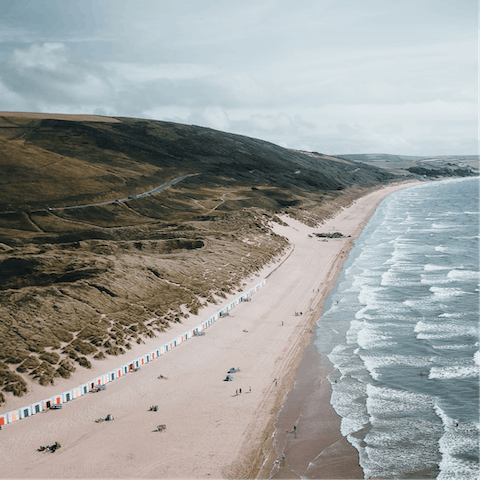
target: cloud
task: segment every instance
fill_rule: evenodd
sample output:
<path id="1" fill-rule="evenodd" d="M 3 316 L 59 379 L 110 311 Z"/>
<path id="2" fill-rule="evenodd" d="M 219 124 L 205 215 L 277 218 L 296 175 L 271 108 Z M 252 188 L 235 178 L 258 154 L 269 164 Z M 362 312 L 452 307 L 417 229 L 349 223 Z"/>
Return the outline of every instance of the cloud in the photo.
<path id="1" fill-rule="evenodd" d="M 70 2 L 51 0 L 0 1 L 0 109 L 116 115 L 191 123 L 268 140 L 280 145 L 329 153 L 372 151 L 390 153 L 440 153 L 437 148 L 464 153 L 477 152 L 477 19 L 475 2 L 464 0 L 452 2 L 434 0 L 391 2 L 379 0 L 346 0 L 292 3 L 286 0 L 247 0 L 235 3 L 212 0 L 171 2 L 146 0 L 114 0 Z"/>
<path id="2" fill-rule="evenodd" d="M 11 57 L 2 65 L 0 79 L 5 86 L 19 97 L 23 98 L 23 103 L 34 104 L 39 108 L 54 109 L 60 106 L 66 106 L 70 109 L 84 108 L 89 105 L 96 106 L 108 105 L 114 99 L 114 91 L 104 71 L 98 66 L 79 57 L 71 50 L 62 43 L 45 43 L 41 45 L 34 44 L 25 49 L 15 49 Z M 7 108 L 0 99 L 0 108 Z"/>

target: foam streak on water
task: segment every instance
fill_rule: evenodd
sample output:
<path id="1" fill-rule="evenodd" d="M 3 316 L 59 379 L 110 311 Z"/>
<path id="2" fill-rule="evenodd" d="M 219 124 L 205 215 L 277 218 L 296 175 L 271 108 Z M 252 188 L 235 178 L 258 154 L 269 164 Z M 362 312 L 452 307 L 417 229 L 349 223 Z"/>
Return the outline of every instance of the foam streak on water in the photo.
<path id="1" fill-rule="evenodd" d="M 480 478 L 478 445 L 479 441 L 479 290 L 478 179 L 471 178 L 423 184 L 396 192 L 382 203 L 355 245 L 330 300 L 330 305 L 317 323 L 316 345 L 320 352 L 328 354 L 337 371 L 331 378 L 332 388 L 331 404 L 342 418 L 341 432 L 357 449 L 366 478 L 406 478 L 473 479 Z"/>

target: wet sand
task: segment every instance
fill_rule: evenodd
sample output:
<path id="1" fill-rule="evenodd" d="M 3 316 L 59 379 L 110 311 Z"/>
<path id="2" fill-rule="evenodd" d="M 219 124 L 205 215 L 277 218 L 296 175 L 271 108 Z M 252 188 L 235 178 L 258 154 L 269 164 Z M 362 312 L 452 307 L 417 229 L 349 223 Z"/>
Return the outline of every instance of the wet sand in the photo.
<path id="1" fill-rule="evenodd" d="M 326 356 L 319 354 L 312 341 L 305 351 L 295 378 L 295 387 L 289 392 L 284 406 L 279 414 L 276 425 L 275 446 L 278 461 L 272 470 L 271 477 L 276 479 L 293 478 L 338 479 L 336 478 L 355 479 L 363 478 L 363 471 L 360 467 L 356 449 L 340 434 L 340 419 L 329 403 L 331 392 L 330 384 L 327 377 L 333 370 L 333 366 Z M 286 460 L 281 460 L 283 454 Z"/>

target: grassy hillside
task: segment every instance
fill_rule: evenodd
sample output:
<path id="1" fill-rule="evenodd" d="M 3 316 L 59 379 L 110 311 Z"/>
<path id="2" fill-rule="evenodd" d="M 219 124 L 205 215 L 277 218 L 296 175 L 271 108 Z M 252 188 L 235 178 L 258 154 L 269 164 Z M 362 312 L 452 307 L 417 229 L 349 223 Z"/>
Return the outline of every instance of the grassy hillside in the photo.
<path id="1" fill-rule="evenodd" d="M 140 343 L 211 302 L 218 303 L 225 294 L 242 289 L 244 279 L 284 252 L 286 240 L 272 233 L 271 226 L 283 212 L 314 226 L 369 189 L 398 177 L 384 170 L 345 159 L 285 149 L 264 141 L 193 126 L 126 118 L 82 117 L 0 113 L 0 390 L 0 403 L 11 394 L 22 395 L 27 389 L 25 379 L 34 379 L 45 385 L 70 376 L 79 366 L 87 368 L 107 355 L 123 355 L 134 343 Z M 142 197 L 138 196 L 183 175 L 192 175 L 157 193 Z"/>

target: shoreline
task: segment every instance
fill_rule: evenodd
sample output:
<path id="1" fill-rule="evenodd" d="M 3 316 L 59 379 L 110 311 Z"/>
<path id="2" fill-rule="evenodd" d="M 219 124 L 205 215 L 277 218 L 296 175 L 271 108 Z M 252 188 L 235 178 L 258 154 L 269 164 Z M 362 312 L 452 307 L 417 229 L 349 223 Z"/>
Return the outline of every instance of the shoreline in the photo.
<path id="1" fill-rule="evenodd" d="M 274 224 L 274 232 L 288 238 L 292 246 L 277 263 L 269 265 L 247 282 L 253 284 L 270 274 L 266 285 L 252 297 L 252 301 L 236 307 L 231 316 L 213 324 L 204 337 L 194 338 L 132 374 L 112 383 L 105 391 L 69 402 L 62 410 L 33 416 L 25 422 L 16 422 L 1 432 L 0 453 L 4 460 L 2 471 L 4 478 L 192 478 L 249 478 L 264 474 L 269 459 L 274 460 L 272 433 L 278 412 L 292 386 L 304 352 L 311 342 L 311 332 L 329 292 L 333 287 L 353 242 L 384 197 L 413 183 L 378 188 L 360 199 L 315 230 L 289 218 L 284 218 L 290 226 Z M 202 309 L 201 314 L 164 332 L 170 339 L 177 330 L 184 331 L 190 323 L 197 324 L 218 308 L 217 304 Z M 333 239 L 327 242 L 308 236 L 314 231 L 340 231 L 351 238 Z M 54 455 L 37 452 L 37 447 L 59 441 L 63 447 Z M 129 357 L 161 343 L 158 337 L 129 351 Z M 226 373 L 231 366 L 242 367 L 232 382 L 223 382 Z M 94 419 L 114 414 L 115 422 L 95 424 Z M 119 356 L 100 363 L 100 371 L 108 370 L 108 363 L 118 364 Z M 157 424 L 167 424 L 167 430 L 158 434 L 153 431 Z M 159 404 L 159 413 L 148 412 L 151 404 Z M 60 386 L 47 388 L 67 391 L 66 381 Z M 93 369 L 82 373 L 89 379 L 94 376 Z M 70 381 L 77 385 L 80 377 L 74 375 Z M 45 387 L 40 387 L 42 397 L 47 397 Z M 157 379 L 159 372 L 167 379 Z M 23 396 L 20 404 L 28 403 Z M 293 315 L 302 310 L 303 315 Z"/>
<path id="2" fill-rule="evenodd" d="M 334 277 L 327 280 L 318 307 L 313 313 L 313 321 L 308 344 L 303 350 L 290 382 L 291 386 L 278 409 L 274 422 L 269 425 L 268 432 L 265 436 L 262 452 L 266 458 L 261 465 L 251 472 L 250 478 L 272 478 L 276 479 L 307 478 L 335 479 L 339 477 L 353 479 L 363 478 L 363 471 L 359 464 L 358 451 L 340 433 L 341 418 L 334 410 L 330 403 L 331 387 L 327 377 L 335 372 L 333 366 L 326 355 L 320 354 L 314 346 L 315 333 L 314 329 L 324 310 L 326 302 L 334 289 L 350 250 L 379 205 L 390 193 L 419 183 L 415 181 L 389 186 L 376 190 L 360 198 L 356 202 L 376 193 L 381 194 L 371 206 L 371 211 L 367 213 L 358 225 L 344 249 L 345 254 L 339 263 L 332 265 Z M 314 429 L 307 429 L 306 435 L 303 427 L 308 425 L 308 417 L 313 424 L 318 416 L 325 417 Z M 306 475 L 310 460 L 323 456 L 317 468 L 311 468 Z M 313 401 L 307 407 L 306 400 L 314 397 L 318 402 L 318 408 L 312 408 Z M 317 439 L 319 424 L 323 435 L 322 439 Z M 335 220 L 335 219 L 325 221 L 322 226 Z M 296 431 L 292 431 L 293 425 L 297 426 Z"/>

